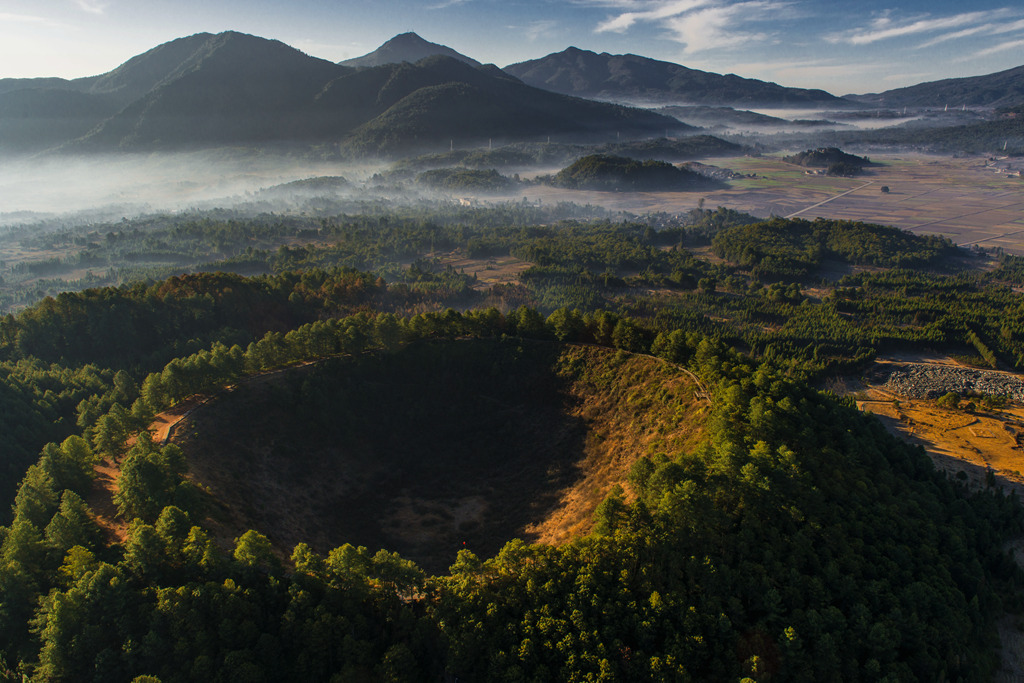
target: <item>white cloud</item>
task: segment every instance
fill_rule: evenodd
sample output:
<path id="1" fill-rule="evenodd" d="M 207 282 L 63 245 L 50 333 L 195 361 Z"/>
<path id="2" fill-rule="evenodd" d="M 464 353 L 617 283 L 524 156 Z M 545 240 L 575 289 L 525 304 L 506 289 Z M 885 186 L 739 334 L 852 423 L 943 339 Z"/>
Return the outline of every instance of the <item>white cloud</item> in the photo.
<path id="1" fill-rule="evenodd" d="M 684 51 L 688 54 L 710 49 L 765 41 L 771 37 L 772 33 L 750 30 L 748 24 L 783 18 L 782 12 L 788 10 L 793 3 L 789 0 L 748 0 L 737 2 L 733 0 L 650 0 L 643 2 L 628 0 L 617 2 L 610 0 L 594 0 L 585 4 L 627 10 L 609 17 L 596 26 L 595 32 L 614 32 L 623 33 L 639 23 L 653 23 L 665 29 L 671 38 L 684 45 Z"/>
<path id="2" fill-rule="evenodd" d="M 443 9 L 451 7 L 465 4 L 473 0 L 443 0 L 443 1 L 433 5 L 429 5 L 426 9 L 435 10 Z"/>
<path id="3" fill-rule="evenodd" d="M 918 46 L 920 48 L 926 48 L 952 40 L 974 36 L 982 36 L 987 35 L 992 36 L 1003 35 L 1009 33 L 1024 31 L 1024 19 L 1005 23 L 992 23 L 984 24 L 959 31 L 938 36 Z"/>
<path id="4" fill-rule="evenodd" d="M 48 19 L 42 17 L 9 13 L 0 13 L 0 22 L 29 23 L 41 24 L 46 23 L 50 23 Z"/>
<path id="5" fill-rule="evenodd" d="M 665 2 L 646 3 L 642 9 L 635 3 L 627 3 L 626 7 L 631 9 L 636 7 L 637 11 L 630 11 L 611 17 L 598 25 L 596 32 L 604 32 L 608 31 L 623 32 L 639 21 L 656 21 L 676 17 L 692 10 L 713 4 L 714 0 L 672 0 Z M 602 2 L 601 6 L 608 6 Z"/>
<path id="6" fill-rule="evenodd" d="M 983 57 L 1008 50 L 1020 48 L 1024 48 L 1024 39 L 1018 39 L 1005 42 L 979 51 L 970 56 L 970 58 L 974 58 Z"/>
<path id="7" fill-rule="evenodd" d="M 992 24 L 986 24 L 945 34 L 938 36 L 919 45 L 918 48 L 925 48 L 946 42 L 983 33 L 990 32 L 996 27 Z"/>
<path id="8" fill-rule="evenodd" d="M 532 22 L 525 27 L 525 34 L 527 41 L 534 42 L 539 39 L 553 36 L 558 25 L 558 22 L 553 20 L 538 20 Z"/>
<path id="9" fill-rule="evenodd" d="M 98 0 L 74 0 L 76 5 L 83 11 L 94 14 L 103 14 L 109 3 L 101 2 Z"/>
<path id="10" fill-rule="evenodd" d="M 857 45 L 866 45 L 888 39 L 905 37 L 925 33 L 932 33 L 952 28 L 954 32 L 933 40 L 932 44 L 948 39 L 973 35 L 983 30 L 979 26 L 998 20 L 1021 16 L 1021 11 L 1008 8 L 962 13 L 945 17 L 922 16 L 902 21 L 895 21 L 889 12 L 877 17 L 866 27 L 832 35 L 827 37 L 830 42 Z"/>
<path id="11" fill-rule="evenodd" d="M 763 40 L 765 35 L 738 31 L 735 26 L 737 16 L 743 11 L 743 6 L 757 3 L 744 3 L 737 5 L 708 8 L 667 19 L 665 25 L 675 37 L 677 41 L 685 45 L 685 52 L 690 53 L 730 44 L 743 43 L 747 44 Z"/>
<path id="12" fill-rule="evenodd" d="M 1024 31 L 1024 19 L 1022 19 L 1017 21 L 1013 22 L 996 25 L 992 32 L 994 34 L 1001 34 L 1018 31 Z"/>

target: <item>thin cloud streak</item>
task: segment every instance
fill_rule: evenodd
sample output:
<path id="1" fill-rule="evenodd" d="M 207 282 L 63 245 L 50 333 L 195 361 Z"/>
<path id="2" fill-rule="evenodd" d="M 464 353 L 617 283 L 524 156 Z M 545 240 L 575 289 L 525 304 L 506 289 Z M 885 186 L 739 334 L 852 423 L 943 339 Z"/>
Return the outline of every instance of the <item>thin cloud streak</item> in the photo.
<path id="1" fill-rule="evenodd" d="M 432 5 L 427 6 L 426 9 L 433 10 L 439 10 L 461 5 L 466 4 L 473 0 L 446 0 L 443 2 Z"/>
<path id="2" fill-rule="evenodd" d="M 1024 48 L 1024 39 L 1016 39 L 1018 40 L 1007 41 L 995 46 L 978 51 L 971 56 L 973 58 L 983 57 L 1013 49 Z"/>
<path id="3" fill-rule="evenodd" d="M 952 40 L 979 35 L 990 35 L 994 36 L 1021 31 L 1024 31 L 1024 19 L 1009 23 L 990 23 L 966 29 L 934 38 L 918 46 L 920 48 L 926 48 Z"/>
<path id="4" fill-rule="evenodd" d="M 846 33 L 829 35 L 826 39 L 834 43 L 847 43 L 853 45 L 866 45 L 884 40 L 949 29 L 956 29 L 960 32 L 973 29 L 972 24 L 986 23 L 1012 16 L 1019 16 L 1020 12 L 1006 8 L 1002 9 L 965 13 L 939 18 L 923 18 L 894 26 L 888 14 L 873 21 L 870 28 L 854 30 Z"/>
<path id="5" fill-rule="evenodd" d="M 102 15 L 105 11 L 109 3 L 98 2 L 95 0 L 75 0 L 75 4 L 83 11 L 93 14 Z"/>
<path id="6" fill-rule="evenodd" d="M 558 22 L 551 20 L 538 20 L 530 23 L 525 29 L 525 37 L 530 42 L 534 42 L 543 37 L 551 37 L 554 33 L 554 29 L 558 26 Z"/>
<path id="7" fill-rule="evenodd" d="M 7 13 L 0 13 L 0 22 L 34 23 L 39 24 L 52 24 L 52 22 L 44 17 Z"/>
<path id="8" fill-rule="evenodd" d="M 946 42 L 989 32 L 995 27 L 992 23 L 938 36 L 917 46 L 920 49 L 931 47 Z"/>

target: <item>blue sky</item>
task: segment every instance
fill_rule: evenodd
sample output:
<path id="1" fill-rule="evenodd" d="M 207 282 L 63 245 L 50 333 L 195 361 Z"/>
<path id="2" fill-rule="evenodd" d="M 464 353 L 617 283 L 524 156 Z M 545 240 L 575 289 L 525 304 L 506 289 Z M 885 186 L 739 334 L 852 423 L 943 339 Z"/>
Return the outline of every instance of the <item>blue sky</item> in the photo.
<path id="1" fill-rule="evenodd" d="M 0 0 L 0 77 L 79 76 L 99 74 L 165 41 L 203 31 L 236 30 L 282 41 L 312 55 L 335 61 L 367 53 L 395 34 L 413 30 L 429 41 L 445 44 L 476 59 L 501 66 L 563 50 L 570 45 L 601 52 L 639 54 L 700 69 L 774 81 L 789 86 L 823 88 L 835 94 L 874 92 L 941 78 L 986 74 L 1024 64 L 1024 4 L 1017 0 L 927 0 L 842 2 L 838 0 L 429 0 L 414 2 L 407 0 L 294 0 L 290 2 L 255 0 Z"/>

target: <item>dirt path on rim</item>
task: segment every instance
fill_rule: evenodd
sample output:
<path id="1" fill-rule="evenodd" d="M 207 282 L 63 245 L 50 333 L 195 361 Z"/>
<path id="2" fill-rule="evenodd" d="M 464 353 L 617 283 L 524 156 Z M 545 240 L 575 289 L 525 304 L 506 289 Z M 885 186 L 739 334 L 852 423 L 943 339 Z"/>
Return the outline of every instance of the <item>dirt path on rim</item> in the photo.
<path id="1" fill-rule="evenodd" d="M 115 458 L 105 457 L 94 467 L 95 475 L 90 493 L 86 502 L 92 510 L 98 524 L 105 532 L 109 543 L 122 543 L 127 539 L 128 525 L 126 521 L 119 513 L 114 498 L 119 489 L 118 480 L 125 455 Z M 157 415 L 147 430 L 150 434 L 154 443 L 162 444 L 167 442 L 174 426 L 184 419 L 197 407 L 210 399 L 206 396 L 199 395 L 190 398 Z M 126 443 L 125 451 L 131 450 L 138 438 L 133 436 Z"/>

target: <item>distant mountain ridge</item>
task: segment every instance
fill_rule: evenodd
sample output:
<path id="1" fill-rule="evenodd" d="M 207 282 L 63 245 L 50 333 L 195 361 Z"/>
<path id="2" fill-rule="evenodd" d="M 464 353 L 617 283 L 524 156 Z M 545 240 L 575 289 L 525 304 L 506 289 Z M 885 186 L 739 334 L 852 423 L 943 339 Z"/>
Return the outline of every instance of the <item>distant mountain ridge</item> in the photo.
<path id="1" fill-rule="evenodd" d="M 328 111 L 339 111 L 361 101 L 365 119 L 342 144 L 343 150 L 356 154 L 388 153 L 403 149 L 426 149 L 446 143 L 464 145 L 546 139 L 573 141 L 585 139 L 606 141 L 620 133 L 635 137 L 662 135 L 668 130 L 678 133 L 692 129 L 675 119 L 651 112 L 561 95 L 528 86 L 493 66 L 475 67 L 441 55 L 422 60 L 416 64 L 390 64 L 359 71 L 335 79 L 319 96 L 318 103 Z"/>
<path id="2" fill-rule="evenodd" d="M 947 106 L 959 108 L 963 106 L 974 107 L 1006 107 L 1024 103 L 1024 65 L 1007 70 L 980 76 L 946 79 L 870 94 L 845 96 L 849 99 L 879 107 L 916 107 L 941 108 Z"/>
<path id="3" fill-rule="evenodd" d="M 691 69 L 681 65 L 630 54 L 622 55 L 600 54 L 572 47 L 540 58 L 506 66 L 504 70 L 530 85 L 565 94 L 606 100 L 670 104 L 674 103 L 761 106 L 852 106 L 849 102 L 824 91 L 784 87 L 773 83 L 731 75 L 722 75 Z"/>
<path id="4" fill-rule="evenodd" d="M 483 66 L 444 55 L 354 69 L 307 55 L 283 43 L 235 32 L 217 34 L 198 34 L 166 43 L 133 58 L 107 74 L 81 79 L 26 79 L 0 81 L 0 146 L 16 150 L 60 147 L 67 151 L 177 150 L 231 145 L 256 146 L 297 144 L 363 155 L 430 151 L 460 145 L 539 139 L 607 141 L 620 135 L 645 137 L 690 129 L 677 120 L 651 112 L 564 96 L 528 86 L 494 66 Z M 390 43 L 431 45 L 410 34 Z"/>
<path id="5" fill-rule="evenodd" d="M 341 66 L 358 67 L 380 66 L 386 64 L 406 62 L 415 63 L 425 58 L 439 55 L 449 57 L 474 66 L 481 66 L 480 62 L 462 54 L 449 47 L 427 41 L 415 33 L 407 32 L 396 36 L 387 41 L 374 51 L 363 56 L 338 62 Z"/>
<path id="6" fill-rule="evenodd" d="M 686 102 L 708 105 L 859 106 L 820 90 L 799 89 L 731 75 L 723 76 L 633 55 L 598 54 L 574 48 L 498 70 L 408 32 L 392 39 L 352 67 L 309 56 L 279 41 L 229 31 L 217 34 L 201 33 L 167 42 L 132 58 L 108 73 L 70 80 L 58 78 L 0 79 L 0 152 L 27 153 L 51 149 L 103 151 L 201 148 L 215 146 L 302 145 L 329 154 L 390 155 L 430 152 L 489 143 L 536 142 L 598 143 L 686 133 L 693 128 L 664 114 L 579 97 L 626 102 Z M 956 93 L 972 96 L 965 103 L 997 106 L 1024 101 L 1024 66 L 989 76 L 941 81 L 856 99 L 886 102 L 956 101 Z"/>

